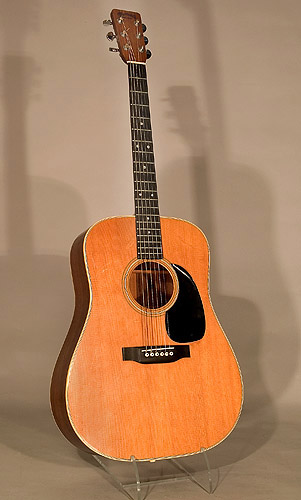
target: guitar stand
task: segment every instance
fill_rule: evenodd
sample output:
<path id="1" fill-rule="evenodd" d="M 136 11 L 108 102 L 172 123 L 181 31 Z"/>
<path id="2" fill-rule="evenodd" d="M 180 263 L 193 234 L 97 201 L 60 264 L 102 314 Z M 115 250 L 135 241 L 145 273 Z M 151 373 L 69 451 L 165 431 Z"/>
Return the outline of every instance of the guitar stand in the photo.
<path id="1" fill-rule="evenodd" d="M 207 493 L 212 495 L 213 491 L 211 470 L 207 454 L 205 449 L 201 447 L 201 453 L 203 454 L 207 470 L 208 478 L 208 489 L 203 486 L 188 470 L 175 459 L 169 459 L 184 475 L 168 478 L 141 482 L 138 467 L 138 462 L 133 455 L 131 461 L 133 465 L 136 479 L 136 482 L 128 484 L 122 483 L 115 475 L 110 472 L 108 468 L 104 463 L 99 455 L 92 455 L 99 465 L 111 478 L 116 488 L 127 496 L 131 500 L 135 500 L 135 497 L 130 494 L 127 490 L 129 488 L 135 487 L 137 494 L 136 500 L 142 500 L 141 493 L 141 488 L 144 486 L 149 487 L 147 486 L 185 480 L 189 480 L 195 484 Z"/>

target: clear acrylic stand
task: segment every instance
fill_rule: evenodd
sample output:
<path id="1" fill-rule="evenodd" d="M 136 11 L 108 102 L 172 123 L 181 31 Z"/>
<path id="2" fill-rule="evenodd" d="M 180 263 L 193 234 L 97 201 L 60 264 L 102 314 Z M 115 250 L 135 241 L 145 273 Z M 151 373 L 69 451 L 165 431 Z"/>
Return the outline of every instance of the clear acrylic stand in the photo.
<path id="1" fill-rule="evenodd" d="M 113 483 L 118 490 L 124 494 L 131 500 L 135 500 L 135 498 L 126 489 L 135 487 L 137 494 L 136 500 L 141 500 L 142 500 L 141 493 L 142 487 L 147 487 L 154 485 L 185 480 L 189 480 L 195 484 L 207 493 L 212 495 L 213 491 L 213 486 L 211 470 L 205 447 L 200 449 L 201 453 L 203 454 L 207 470 L 208 480 L 208 488 L 206 488 L 177 460 L 173 459 L 169 459 L 177 469 L 184 473 L 184 475 L 172 477 L 172 478 L 159 479 L 143 482 L 141 481 L 138 467 L 138 462 L 133 455 L 131 458 L 131 462 L 133 466 L 136 479 L 135 483 L 126 484 L 122 483 L 115 475 L 111 473 L 100 455 L 93 455 L 93 458 L 97 461 L 99 465 L 110 477 Z"/>

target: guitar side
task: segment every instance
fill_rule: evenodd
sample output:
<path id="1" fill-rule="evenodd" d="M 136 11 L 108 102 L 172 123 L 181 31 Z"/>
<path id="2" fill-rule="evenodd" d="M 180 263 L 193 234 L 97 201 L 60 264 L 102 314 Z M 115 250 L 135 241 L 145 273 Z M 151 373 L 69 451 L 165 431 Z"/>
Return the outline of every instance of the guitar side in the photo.
<path id="1" fill-rule="evenodd" d="M 72 444 L 86 452 L 91 452 L 90 448 L 85 445 L 75 432 L 71 424 L 67 409 L 66 400 L 66 387 L 69 367 L 78 341 L 83 329 L 88 314 L 90 301 L 90 293 L 89 284 L 84 257 L 83 248 L 86 232 L 84 232 L 76 238 L 71 248 L 70 255 L 70 260 L 75 296 L 75 303 L 74 312 L 70 327 L 56 362 L 52 376 L 50 390 L 50 402 L 53 416 L 57 425 L 63 434 Z"/>
<path id="2" fill-rule="evenodd" d="M 202 232 L 194 225 L 178 219 L 161 218 L 164 257 L 170 262 L 184 267 L 193 278 L 202 299 L 206 320 L 206 330 L 203 339 L 190 343 L 191 356 L 169 364 L 144 365 L 122 359 L 122 347 L 142 345 L 143 323 L 140 313 L 133 309 L 126 299 L 122 285 L 123 272 L 136 254 L 135 221 L 134 217 L 117 217 L 104 220 L 96 224 L 76 240 L 71 251 L 71 260 L 76 299 L 75 311 L 72 323 L 55 368 L 51 388 L 51 401 L 54 417 L 59 427 L 67 439 L 79 448 L 119 460 L 129 460 L 132 454 L 139 460 L 147 460 L 179 456 L 197 453 L 203 448 L 208 449 L 220 443 L 233 429 L 240 414 L 243 396 L 241 374 L 233 351 L 220 326 L 212 308 L 208 288 L 209 254 L 206 240 Z M 155 319 L 158 341 L 172 345 L 178 345 L 166 336 L 165 314 Z"/>

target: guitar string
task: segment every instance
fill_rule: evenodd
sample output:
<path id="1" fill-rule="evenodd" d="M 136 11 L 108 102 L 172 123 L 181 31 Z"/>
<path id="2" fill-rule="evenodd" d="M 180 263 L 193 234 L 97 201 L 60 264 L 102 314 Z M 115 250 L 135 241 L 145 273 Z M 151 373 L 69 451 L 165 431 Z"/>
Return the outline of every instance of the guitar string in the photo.
<path id="1" fill-rule="evenodd" d="M 155 220 L 156 215 L 150 213 L 150 223 L 147 227 L 148 253 L 149 261 L 149 274 L 151 277 L 152 284 L 151 288 L 152 294 L 152 303 L 153 309 L 159 309 L 163 302 L 162 289 L 161 274 L 158 251 L 158 234 L 156 234 L 156 227 L 153 223 L 153 218 Z M 160 336 L 160 318 L 155 312 L 152 316 L 152 324 L 154 324 L 154 332 L 155 336 L 154 340 L 156 345 L 161 345 Z M 147 82 L 146 77 L 146 67 L 139 66 L 138 72 L 140 79 L 140 89 L 138 86 L 138 91 L 142 91 L 142 78 L 145 78 L 145 82 Z M 143 101 L 143 94 L 138 94 L 136 97 L 141 105 L 142 103 L 149 105 L 147 101 Z M 140 138 L 141 142 L 145 147 L 141 149 L 147 153 L 146 148 L 145 137 L 142 136 L 142 132 L 141 130 Z M 148 192 L 149 194 L 151 191 L 150 180 L 146 179 Z M 153 260 L 151 263 L 151 258 L 150 251 L 154 254 L 157 253 L 157 259 L 154 259 L 155 255 L 153 255 Z M 151 231 L 149 231 L 149 225 L 150 227 Z M 143 89 L 147 91 L 147 88 Z M 148 117 L 148 118 L 150 122 L 150 117 Z M 153 156 L 153 151 L 151 151 L 151 152 Z M 151 210 L 151 202 L 150 205 Z"/>
<path id="2" fill-rule="evenodd" d="M 164 304 L 163 303 L 162 286 L 161 276 L 161 272 L 160 267 L 162 270 L 162 272 L 164 283 L 163 289 L 165 298 L 164 305 L 167 301 L 166 287 L 165 276 L 166 271 L 164 266 L 160 265 L 159 260 L 157 241 L 158 239 L 158 234 L 155 234 L 156 226 L 152 227 L 152 218 L 153 214 L 150 214 L 150 226 L 151 231 L 149 231 L 149 227 L 145 228 L 143 220 L 143 228 L 144 232 L 147 231 L 148 249 L 148 256 L 149 270 L 148 267 L 147 262 L 145 263 L 146 279 L 146 284 L 148 289 L 148 276 L 150 276 L 151 282 L 152 304 L 154 310 L 155 306 L 154 293 L 156 297 L 156 303 L 157 309 Z M 132 93 L 135 100 L 135 104 L 141 105 L 143 102 L 143 94 L 141 95 L 141 99 L 142 103 L 139 100 L 139 94 L 135 93 L 141 91 L 143 87 L 139 90 L 139 80 L 135 79 L 135 88 L 132 87 L 133 91 Z M 139 167 L 141 167 L 140 154 L 147 153 L 146 148 L 145 138 L 142 134 L 142 130 L 139 126 L 140 138 L 140 144 L 143 144 L 142 151 L 140 151 L 140 147 L 138 147 L 139 155 Z M 147 87 L 146 73 L 144 77 L 142 68 L 145 68 L 145 74 L 146 72 L 146 67 L 138 65 L 130 64 L 130 67 L 135 66 L 136 71 L 139 75 L 139 69 L 140 71 L 140 78 L 145 78 L 146 85 Z M 150 251 L 154 254 L 156 253 L 155 250 L 157 251 L 157 259 L 152 262 L 157 265 L 157 277 L 156 274 L 156 269 L 152 266 Z M 157 328 L 154 329 L 158 331 L 157 332 L 156 338 L 158 346 L 160 344 L 159 337 L 159 318 L 155 316 L 155 323 L 157 323 Z M 127 39 L 129 47 L 129 55 L 131 60 L 135 60 L 131 42 Z M 150 184 L 150 180 L 145 181 L 144 178 L 143 185 L 145 189 L 147 181 L 148 187 L 147 185 L 148 190 L 143 192 L 151 193 Z M 140 238 L 139 245 L 140 253 L 141 257 L 141 251 L 142 241 L 146 238 Z M 140 174 L 140 188 L 142 185 L 142 179 L 141 168 L 139 168 Z M 144 290 L 144 286 L 142 282 L 143 292 L 143 301 L 145 305 Z M 142 202 L 142 212 L 143 208 L 147 209 L 147 204 L 145 199 L 145 208 Z M 149 307 L 149 290 L 147 289 L 148 304 Z M 159 285 L 160 302 L 160 306 L 159 305 L 158 287 Z M 165 346 L 165 352 L 166 350 L 166 335 L 164 336 Z M 142 116 L 145 116 L 142 112 L 142 107 L 140 106 Z M 154 272 L 154 277 L 155 287 L 153 281 L 153 270 Z M 133 75 L 132 69 L 131 67 L 130 75 Z M 149 211 L 150 213 L 151 203 L 149 203 Z M 161 223 L 159 230 L 161 236 Z M 135 110 L 137 111 L 137 106 L 135 106 Z M 143 279 L 143 270 L 142 272 L 142 281 Z M 144 220 L 144 215 L 147 215 L 143 213 L 143 218 Z M 133 78 L 130 82 L 133 83 Z M 151 232 L 151 237 L 148 236 Z M 148 106 L 149 104 L 147 101 L 146 103 Z M 147 117 L 149 120 L 150 122 L 150 117 Z M 139 230 L 141 225 L 139 223 Z M 138 26 L 137 28 L 137 34 L 138 32 Z M 162 240 L 160 237 L 161 241 L 162 246 Z M 157 238 L 154 240 L 155 236 Z M 149 311 L 151 309 L 148 307 Z M 128 39 L 127 32 L 126 34 Z M 141 82 L 142 87 L 142 79 Z M 153 150 L 151 153 L 153 154 Z"/>
<path id="3" fill-rule="evenodd" d="M 147 325 L 147 329 L 149 333 L 149 346 L 151 350 L 151 354 L 152 356 L 153 336 L 153 324 L 149 317 L 151 309 L 150 304 L 152 289 L 153 291 L 152 275 L 148 268 L 148 260 L 144 258 L 142 266 L 142 276 L 145 277 L 147 304 L 144 305 L 147 310 L 145 317 Z M 146 186 L 145 181 L 142 177 L 142 167 L 143 165 L 140 147 L 138 147 L 138 156 L 140 179 L 140 190 L 141 198 L 139 199 L 139 203 L 142 209 L 142 223 L 139 228 L 140 246 L 140 252 L 142 248 L 143 255 L 148 257 L 144 243 L 144 236 L 147 230 L 145 226 L 145 217 L 147 217 L 148 210 L 147 203 L 143 196 Z M 140 121 L 145 119 L 142 110 L 142 108 L 137 101 L 137 96 L 134 91 L 133 100 L 135 103 L 136 115 Z M 140 125 L 137 129 L 137 141 L 142 138 L 141 135 Z M 131 64 L 133 71 L 135 71 L 135 75 L 137 78 L 137 66 Z M 137 153 L 137 148 L 135 150 Z"/>
<path id="4" fill-rule="evenodd" d="M 159 248 L 155 225 L 153 223 L 156 217 L 153 210 L 153 214 L 151 216 L 151 235 L 149 247 L 150 250 L 154 255 L 157 254 L 152 266 L 152 270 L 154 274 L 154 290 L 153 307 L 158 310 L 162 302 L 162 296 L 160 288 L 160 274 L 159 253 L 160 249 Z M 161 345 L 160 336 L 160 319 L 159 315 L 155 314 L 153 321 L 155 324 L 156 345 Z M 148 184 L 149 193 L 151 191 L 149 182 Z M 146 71 L 146 66 L 145 69 L 145 78 L 147 78 Z M 152 149 L 152 156 L 154 157 L 153 147 Z M 155 200 L 153 204 L 158 204 Z M 146 103 L 149 105 L 149 102 Z"/>
<path id="5" fill-rule="evenodd" d="M 148 342 L 152 354 L 153 339 L 152 324 L 149 319 L 150 303 L 150 296 L 152 285 L 149 280 L 147 254 L 146 256 L 145 248 L 144 235 L 146 231 L 145 222 L 145 218 L 147 215 L 147 204 L 143 195 L 145 191 L 145 181 L 142 174 L 142 169 L 143 165 L 140 151 L 140 147 L 138 147 L 138 152 L 136 153 L 138 161 L 138 165 L 140 185 L 140 191 L 141 197 L 139 201 L 141 208 L 142 224 L 139 225 L 139 230 L 138 232 L 140 244 L 140 257 L 143 257 L 143 261 L 141 269 L 143 280 L 143 287 L 145 291 L 147 300 L 146 302 L 144 297 L 145 317 L 145 321 L 147 325 L 148 338 Z M 133 100 L 135 103 L 136 115 L 141 122 L 142 119 L 140 116 L 142 112 L 141 107 L 137 101 L 135 92 L 133 95 Z M 136 131 L 137 139 L 138 141 L 141 134 L 140 130 L 141 124 L 140 124 Z M 133 71 L 135 71 L 135 75 L 137 78 L 136 67 L 132 64 Z"/>
<path id="6" fill-rule="evenodd" d="M 137 176 L 137 180 L 139 177 L 139 187 L 137 184 L 136 196 L 139 209 L 138 212 L 140 212 L 139 223 L 137 230 L 137 237 L 139 241 L 140 258 L 144 258 L 141 265 L 141 277 L 143 292 L 143 297 L 144 317 L 146 325 L 148 335 L 147 342 L 147 348 L 152 345 L 151 337 L 151 333 L 149 330 L 149 323 L 147 315 L 147 311 L 149 302 L 148 277 L 146 271 L 146 267 L 147 265 L 145 261 L 144 256 L 143 240 L 141 237 L 144 230 L 144 203 L 142 195 L 143 189 L 143 181 L 141 173 L 141 165 L 139 151 L 137 153 L 137 148 L 135 149 L 136 165 L 135 163 L 138 175 Z M 134 110 L 135 108 L 136 124 L 139 119 L 139 108 L 136 102 L 135 94 L 136 93 L 132 92 L 132 101 L 135 105 Z M 135 76 L 132 80 L 133 87 L 132 85 L 133 90 L 135 89 L 136 77 L 135 66 L 131 63 L 131 72 L 132 76 Z M 139 199 L 139 195 L 138 191 L 140 187 L 141 199 Z M 132 134 L 136 137 L 138 130 Z M 145 299 L 145 294 L 146 292 L 147 303 Z M 134 142 L 133 148 L 135 144 Z"/>
<path id="7" fill-rule="evenodd" d="M 146 253 L 148 258 L 145 264 L 147 287 L 149 283 L 149 289 L 151 290 L 147 289 L 148 303 L 148 313 L 149 315 L 148 319 L 150 322 L 150 329 L 152 336 L 152 345 L 156 345 L 156 338 L 152 311 L 154 307 L 154 286 L 153 279 L 152 264 L 150 258 L 150 240 L 148 230 L 148 224 L 146 221 L 146 228 L 143 224 L 143 236 L 142 241 L 147 240 L 144 250 L 144 253 Z M 145 214 L 146 220 L 151 211 L 150 210 L 150 201 L 147 202 L 147 199 L 145 195 L 146 191 L 147 178 L 143 178 L 143 184 L 144 190 L 142 196 L 142 200 L 144 197 L 145 205 Z M 139 135 L 140 144 L 138 149 L 141 156 L 142 167 L 144 167 L 143 155 L 147 155 L 144 151 L 143 144 L 145 145 L 145 143 L 142 139 L 142 129 L 140 124 L 138 136 Z M 138 78 L 144 78 L 143 71 L 144 66 L 137 65 L 135 68 L 137 74 L 139 75 Z M 142 121 L 143 125 L 145 122 L 145 112 L 139 102 L 140 108 L 140 112 L 143 117 Z M 135 100 L 137 99 L 139 101 L 138 95 L 135 94 Z M 155 354 L 151 351 L 151 357 Z M 138 90 L 139 88 L 139 79 L 138 81 Z M 142 84 L 142 80 L 140 80 L 141 86 Z M 147 115 L 146 118 L 150 119 Z M 148 114 L 146 110 L 146 115 Z M 149 188 L 149 182 L 148 185 Z"/>
<path id="8" fill-rule="evenodd" d="M 141 185 L 144 189 L 141 193 L 143 217 L 143 224 L 142 226 L 143 238 L 140 230 L 140 241 L 142 242 L 143 254 L 146 254 L 145 250 L 145 246 L 144 237 L 147 231 L 145 217 L 147 218 L 147 215 L 149 211 L 146 198 L 144 200 L 144 196 L 146 185 L 145 177 L 143 180 L 142 177 L 142 172 L 141 168 L 143 163 L 142 159 L 143 157 L 143 153 L 140 148 L 142 144 L 142 134 L 141 123 L 137 130 L 138 142 L 139 140 L 138 146 L 139 166 Z M 151 350 L 150 354 L 153 355 L 153 347 L 154 343 L 153 338 L 153 323 L 149 317 L 149 314 L 151 314 L 151 303 L 150 292 L 153 296 L 153 282 L 152 278 L 151 265 L 149 261 L 149 253 L 148 255 L 148 259 L 144 260 L 145 282 L 146 280 L 147 307 L 148 311 L 146 315 L 146 321 L 149 325 L 150 335 L 150 346 Z M 136 93 L 136 87 L 138 86 L 139 91 L 139 80 L 136 79 L 137 85 L 135 85 L 135 90 L 134 95 L 135 101 L 138 105 L 139 117 L 140 115 L 144 116 L 143 109 L 139 102 L 138 97 Z M 143 66 L 137 65 L 133 65 L 135 72 L 135 76 L 139 75 L 139 71 L 142 71 Z M 139 33 L 138 24 L 136 27 L 136 36 Z M 138 52 L 138 58 L 143 55 Z M 140 117 L 139 120 L 143 120 Z M 144 124 L 144 117 L 143 122 Z"/>
<path id="9" fill-rule="evenodd" d="M 150 197 L 153 195 L 150 191 L 149 172 L 148 172 L 144 179 L 144 186 L 145 190 L 144 193 L 150 194 L 149 199 L 145 194 L 146 217 L 149 222 L 146 222 L 146 226 L 144 229 L 144 236 L 143 240 L 146 240 L 146 251 L 148 258 L 146 266 L 146 271 L 150 284 L 151 298 L 150 296 L 151 307 L 149 311 L 151 325 L 151 330 L 153 334 L 153 344 L 158 344 L 157 337 L 157 324 L 155 311 L 153 312 L 158 304 L 156 285 L 156 278 L 154 266 L 154 256 L 150 256 L 154 251 L 153 246 L 154 246 L 152 226 L 152 209 Z M 145 71 L 146 72 L 145 66 L 139 65 L 135 68 L 139 76 L 138 85 L 138 92 L 135 96 L 140 105 L 143 105 L 143 100 L 141 94 L 142 82 L 145 81 L 145 90 L 147 90 L 147 83 Z M 141 156 L 145 156 L 147 159 L 152 160 L 147 155 L 147 147 L 145 138 L 142 134 L 143 129 L 139 129 L 139 133 Z M 150 121 L 149 108 L 143 112 L 143 107 L 141 106 L 141 112 L 142 116 Z M 145 123 L 145 119 L 143 119 L 143 124 Z M 144 105 L 148 106 L 147 101 L 146 104 Z M 140 83 L 140 89 L 139 86 L 139 81 Z"/>
<path id="10" fill-rule="evenodd" d="M 154 284 L 155 282 L 154 291 L 156 300 L 156 304 L 153 299 L 153 308 L 159 309 L 163 304 L 162 286 L 161 273 L 163 269 L 163 276 L 165 268 L 161 265 L 158 253 L 158 249 L 159 250 L 157 229 L 155 225 L 156 217 L 153 212 L 151 216 L 151 239 L 152 247 L 150 244 L 148 248 L 153 249 L 153 253 L 157 253 L 156 257 L 158 258 L 154 260 L 153 270 L 154 272 Z M 161 320 L 159 315 L 155 315 L 154 320 L 155 324 L 156 342 L 157 345 L 161 345 L 161 335 L 160 328 Z M 148 189 L 150 193 L 151 187 L 148 182 Z M 164 343 L 166 348 L 166 341 L 164 337 Z M 145 78 L 146 76 L 146 66 L 145 68 Z M 162 238 L 160 242 L 162 248 Z M 152 150 L 152 155 L 154 155 L 153 148 Z M 143 72 L 142 68 L 140 72 Z M 145 103 L 149 105 L 149 102 Z M 155 246 L 156 252 L 154 251 Z M 142 102 L 144 100 L 141 98 Z M 162 232 L 159 230 L 160 234 Z"/>
<path id="11" fill-rule="evenodd" d="M 154 279 L 154 288 L 155 300 L 153 300 L 153 307 L 158 310 L 162 305 L 161 277 L 161 272 L 160 270 L 161 266 L 159 257 L 161 257 L 160 253 L 161 249 L 159 248 L 158 235 L 156 230 L 155 221 L 158 214 L 154 214 L 154 210 L 151 219 L 151 243 L 149 247 L 156 258 L 153 265 Z M 161 320 L 160 316 L 156 314 L 154 318 L 155 325 L 156 341 L 156 345 L 161 345 L 160 333 L 160 328 Z M 146 71 L 146 66 L 145 69 L 145 78 L 147 78 Z M 154 158 L 154 152 L 152 147 L 152 155 Z M 154 201 L 154 204 L 158 205 L 158 201 Z M 151 191 L 149 183 L 148 185 L 149 192 Z M 154 200 L 158 200 L 157 196 Z M 151 141 L 151 142 L 153 146 L 153 142 Z"/>
<path id="12" fill-rule="evenodd" d="M 136 279 L 136 295 L 142 291 L 142 305 L 144 311 L 146 308 L 146 303 L 145 296 L 146 288 L 144 283 L 143 262 L 140 266 L 140 271 L 137 272 Z M 131 90 L 133 87 L 133 64 L 129 63 L 129 74 L 130 102 L 131 108 L 130 112 L 131 116 L 131 120 L 135 122 L 137 114 L 137 108 L 135 105 Z M 138 235 L 137 226 L 137 221 L 139 220 L 140 210 L 140 204 L 138 200 L 137 193 L 138 184 L 140 181 L 140 189 L 141 187 L 141 177 L 139 179 L 136 171 L 134 174 L 134 191 L 136 195 L 135 198 L 135 211 L 136 215 L 135 219 L 136 231 L 136 236 Z M 150 342 L 148 327 L 147 316 L 143 313 L 141 315 L 142 335 L 143 345 L 144 343 L 147 349 Z M 129 59 L 133 61 L 135 60 L 134 52 L 123 21 L 124 29 L 126 33 L 127 43 L 129 47 Z M 137 239 L 137 248 L 141 258 L 141 240 Z M 132 148 L 134 144 L 135 134 L 133 129 L 132 138 Z M 132 149 L 134 159 L 136 154 L 135 149 Z M 137 162 L 134 165 L 134 170 L 137 170 Z M 135 179 L 136 181 L 136 187 L 135 184 Z"/>

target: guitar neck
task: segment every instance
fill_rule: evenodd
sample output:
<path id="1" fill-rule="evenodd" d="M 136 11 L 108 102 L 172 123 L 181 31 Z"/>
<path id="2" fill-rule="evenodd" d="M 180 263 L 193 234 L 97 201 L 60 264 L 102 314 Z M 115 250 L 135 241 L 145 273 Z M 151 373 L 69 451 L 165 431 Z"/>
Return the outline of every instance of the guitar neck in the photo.
<path id="1" fill-rule="evenodd" d="M 133 166 L 134 193 L 137 247 L 137 259 L 162 259 L 163 255 L 157 186 L 151 124 L 146 67 L 145 63 L 128 62 L 129 91 Z"/>

